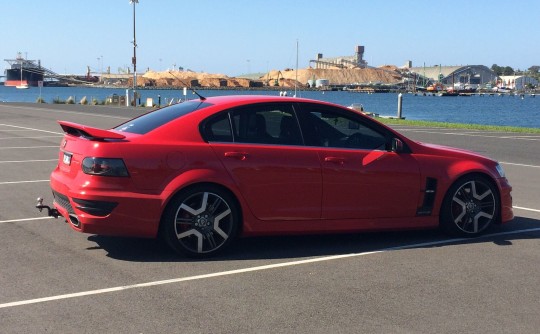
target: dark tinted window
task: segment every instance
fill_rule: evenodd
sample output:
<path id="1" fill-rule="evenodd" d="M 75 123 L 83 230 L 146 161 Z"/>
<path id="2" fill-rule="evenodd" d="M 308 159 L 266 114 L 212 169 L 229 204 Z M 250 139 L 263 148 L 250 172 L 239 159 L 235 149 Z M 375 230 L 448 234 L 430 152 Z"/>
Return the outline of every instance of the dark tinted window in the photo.
<path id="1" fill-rule="evenodd" d="M 236 109 L 231 112 L 231 116 L 233 127 L 234 142 L 253 143 L 275 144 L 286 145 L 303 145 L 301 133 L 292 106 L 288 104 L 262 104 L 260 105 L 253 105 Z"/>
<path id="2" fill-rule="evenodd" d="M 139 134 L 144 134 L 153 130 L 177 118 L 197 110 L 210 106 L 211 104 L 196 100 L 192 100 L 163 108 L 146 114 L 122 124 L 116 127 L 115 129 L 120 131 Z"/>
<path id="3" fill-rule="evenodd" d="M 350 113 L 330 107 L 316 106 L 310 106 L 306 108 L 306 131 L 308 134 L 308 145 L 316 146 L 342 148 L 371 149 L 369 150 L 378 149 L 383 150 L 388 149 L 387 145 L 388 141 L 384 133 L 371 127 L 360 117 L 351 112 Z"/>
<path id="4" fill-rule="evenodd" d="M 213 142 L 232 142 L 233 140 L 230 122 L 229 119 L 229 114 L 225 112 L 214 117 L 203 123 L 203 136 L 206 141 Z"/>

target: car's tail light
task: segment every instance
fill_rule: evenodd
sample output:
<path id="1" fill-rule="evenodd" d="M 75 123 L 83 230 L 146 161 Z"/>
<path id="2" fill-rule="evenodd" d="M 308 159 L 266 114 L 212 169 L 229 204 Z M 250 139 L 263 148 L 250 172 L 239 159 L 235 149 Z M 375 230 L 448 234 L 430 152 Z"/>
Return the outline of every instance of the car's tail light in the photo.
<path id="1" fill-rule="evenodd" d="M 122 159 L 116 158 L 86 157 L 82 163 L 82 169 L 84 173 L 92 175 L 104 176 L 119 177 L 128 177 L 129 174 L 125 165 Z"/>

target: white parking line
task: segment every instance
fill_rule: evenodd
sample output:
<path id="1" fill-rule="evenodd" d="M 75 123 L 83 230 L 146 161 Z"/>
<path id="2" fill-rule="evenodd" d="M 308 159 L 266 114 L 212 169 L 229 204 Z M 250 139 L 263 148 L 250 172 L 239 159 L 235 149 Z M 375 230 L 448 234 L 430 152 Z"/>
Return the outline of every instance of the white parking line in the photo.
<path id="1" fill-rule="evenodd" d="M 517 134 L 513 136 L 507 136 L 495 135 L 477 134 L 462 132 L 445 132 L 439 131 L 419 130 L 409 130 L 407 131 L 414 132 L 444 135 L 466 136 L 473 137 L 493 138 L 500 139 L 520 140 L 535 141 L 540 141 L 540 136 L 534 136 L 528 137 L 524 135 L 519 135 Z"/>
<path id="2" fill-rule="evenodd" d="M 185 282 L 246 273 L 294 266 L 306 264 L 350 258 L 377 254 L 391 251 L 408 249 L 412 248 L 427 247 L 464 241 L 472 241 L 469 237 L 452 239 L 430 242 L 387 248 L 375 251 L 330 256 L 273 264 L 239 269 L 200 275 L 163 280 L 101 289 L 84 291 L 80 292 L 59 295 L 33 299 L 11 302 L 0 304 L 0 308 L 6 308 L 73 298 L 94 295 L 116 292 L 130 289 L 151 287 L 155 286 Z M 482 238 L 540 231 L 540 227 L 530 229 L 520 230 L 484 235 L 478 239 Z"/>
<path id="3" fill-rule="evenodd" d="M 540 168 L 540 166 L 535 165 L 531 165 L 525 164 L 514 163 L 499 161 L 499 163 L 509 165 L 525 167 L 538 168 Z"/>
<path id="4" fill-rule="evenodd" d="M 13 161 L 0 161 L 0 163 L 18 163 L 35 162 L 43 162 L 56 161 L 59 159 L 45 159 L 41 160 L 31 160 Z"/>
<path id="5" fill-rule="evenodd" d="M 527 211 L 536 212 L 540 213 L 540 210 L 536 209 L 521 207 L 517 206 L 513 206 L 513 209 L 523 210 Z"/>
<path id="6" fill-rule="evenodd" d="M 51 181 L 47 179 L 45 180 L 37 180 L 19 181 L 14 181 L 0 182 L 0 185 L 11 184 L 15 184 L 32 183 L 49 182 Z"/>
<path id="7" fill-rule="evenodd" d="M 62 137 L 62 135 L 56 135 L 52 136 L 41 136 L 23 137 L 6 137 L 0 138 L 0 140 L 9 139 L 34 139 L 51 138 L 55 138 Z"/>
<path id="8" fill-rule="evenodd" d="M 0 124 L 0 126 L 12 127 L 14 128 L 28 130 L 42 132 L 54 134 L 63 135 L 63 134 L 64 133 L 45 130 L 40 129 L 32 128 L 25 127 L 12 125 L 6 124 Z"/>
<path id="9" fill-rule="evenodd" d="M 17 129 L 12 129 L 8 130 L 4 129 L 1 129 L 1 132 L 7 132 L 11 133 L 16 132 L 22 132 L 31 131 L 33 130 Z"/>
<path id="10" fill-rule="evenodd" d="M 30 149 L 47 148 L 59 148 L 59 145 L 53 145 L 55 146 L 50 145 L 52 146 L 27 146 L 21 147 L 23 146 L 17 147 L 0 147 L 0 150 L 17 149 Z"/>
<path id="11" fill-rule="evenodd" d="M 102 118 L 111 118 L 115 119 L 128 120 L 132 118 L 119 116 L 105 115 L 97 114 L 85 112 L 71 111 L 60 110 L 49 108 L 42 108 L 28 107 L 10 106 L 11 109 L 16 109 L 14 108 L 29 110 L 47 111 L 53 113 L 73 114 L 77 115 L 81 115 L 97 117 Z M 118 108 L 121 109 L 123 108 Z"/>
<path id="12" fill-rule="evenodd" d="M 22 222 L 29 221 L 42 220 L 49 219 L 53 219 L 53 217 L 50 217 L 49 216 L 45 217 L 28 218 L 22 219 L 16 219 L 0 221 L 0 224 L 7 223 Z"/>

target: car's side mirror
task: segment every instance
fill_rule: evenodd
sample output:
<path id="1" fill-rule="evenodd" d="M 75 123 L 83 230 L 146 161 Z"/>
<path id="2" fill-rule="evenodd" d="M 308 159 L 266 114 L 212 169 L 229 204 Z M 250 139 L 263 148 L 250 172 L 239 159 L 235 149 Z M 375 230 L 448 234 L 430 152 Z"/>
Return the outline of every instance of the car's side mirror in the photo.
<path id="1" fill-rule="evenodd" d="M 403 142 L 398 138 L 392 138 L 391 145 L 391 151 L 397 153 L 402 153 L 403 151 Z"/>

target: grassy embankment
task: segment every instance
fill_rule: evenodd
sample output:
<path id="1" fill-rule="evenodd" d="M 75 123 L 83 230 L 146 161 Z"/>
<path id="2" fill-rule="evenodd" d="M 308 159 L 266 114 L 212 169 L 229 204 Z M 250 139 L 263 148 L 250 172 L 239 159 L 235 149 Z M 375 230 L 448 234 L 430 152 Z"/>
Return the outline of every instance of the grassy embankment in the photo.
<path id="1" fill-rule="evenodd" d="M 480 125 L 474 124 L 450 123 L 429 121 L 413 120 L 388 119 L 382 118 L 376 118 L 379 122 L 389 125 L 403 125 L 425 127 L 434 127 L 454 129 L 462 129 L 473 130 L 490 131 L 503 132 L 540 134 L 540 128 L 513 127 L 509 126 Z"/>

